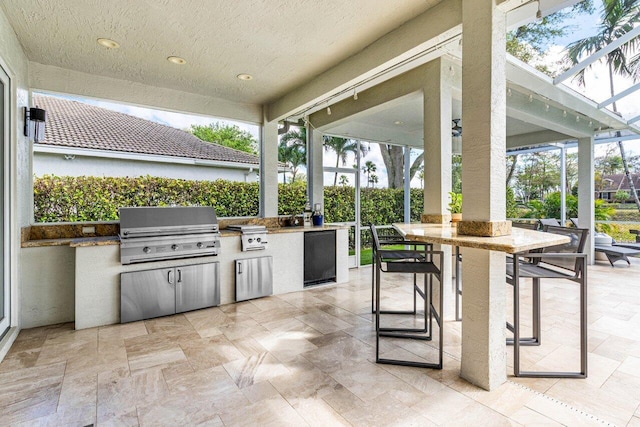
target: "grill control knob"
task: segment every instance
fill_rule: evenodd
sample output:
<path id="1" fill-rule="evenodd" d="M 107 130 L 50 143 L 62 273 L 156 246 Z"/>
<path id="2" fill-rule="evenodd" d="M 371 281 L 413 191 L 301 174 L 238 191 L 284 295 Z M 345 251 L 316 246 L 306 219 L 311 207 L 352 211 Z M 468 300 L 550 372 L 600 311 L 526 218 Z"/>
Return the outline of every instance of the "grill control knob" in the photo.
<path id="1" fill-rule="evenodd" d="M 198 247 L 196 248 L 201 248 L 205 245 L 202 244 L 204 243 L 198 242 L 196 246 Z"/>
<path id="2" fill-rule="evenodd" d="M 171 249 L 175 251 L 176 249 L 177 251 L 178 247 L 176 244 L 172 244 L 174 245 L 171 245 Z"/>
<path id="3" fill-rule="evenodd" d="M 144 247 L 143 250 L 144 253 L 149 254 L 151 252 L 151 248 L 149 247 Z"/>
<path id="4" fill-rule="evenodd" d="M 256 238 L 257 243 L 258 242 L 261 242 L 261 238 L 257 237 L 259 238 Z"/>
<path id="5" fill-rule="evenodd" d="M 254 239 L 253 238 L 249 238 L 248 241 L 248 243 L 252 243 Z"/>

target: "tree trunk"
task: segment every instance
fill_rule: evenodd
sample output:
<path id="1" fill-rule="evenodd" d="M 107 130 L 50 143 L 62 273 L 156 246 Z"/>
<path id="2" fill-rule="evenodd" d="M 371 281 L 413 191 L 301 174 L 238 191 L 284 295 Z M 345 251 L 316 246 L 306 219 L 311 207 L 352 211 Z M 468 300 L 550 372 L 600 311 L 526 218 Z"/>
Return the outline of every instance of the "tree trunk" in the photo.
<path id="1" fill-rule="evenodd" d="M 513 157 L 513 161 L 510 166 L 508 172 L 506 181 L 506 185 L 509 186 L 511 180 L 514 174 L 516 167 L 518 155 L 517 154 L 510 157 Z"/>
<path id="2" fill-rule="evenodd" d="M 387 173 L 388 184 L 388 188 L 403 188 L 404 180 L 404 147 L 379 143 L 379 145 Z M 410 167 L 410 179 L 411 181 L 422 165 L 424 158 L 422 153 L 413 161 Z"/>
<path id="3" fill-rule="evenodd" d="M 633 199 L 639 212 L 640 212 L 640 203 L 633 179 L 630 173 L 628 164 L 624 148 L 623 141 L 618 141 L 618 145 L 621 157 L 626 178 L 629 184 L 630 191 L 632 194 Z M 614 90 L 613 75 L 613 71 L 611 62 L 609 62 L 610 93 L 612 97 L 615 95 Z M 615 101 L 613 104 L 613 109 L 614 113 L 617 113 L 617 106 Z M 617 137 L 621 136 L 619 131 L 615 133 Z"/>
<path id="4" fill-rule="evenodd" d="M 404 177 L 403 168 L 404 167 L 403 160 L 403 148 L 399 146 L 390 145 L 379 143 L 379 145 L 382 156 L 387 172 L 388 188 L 403 188 L 403 175 Z"/>
<path id="5" fill-rule="evenodd" d="M 637 207 L 640 213 L 640 201 L 638 197 L 637 190 L 636 190 L 633 178 L 630 173 L 623 144 L 623 141 L 618 141 L 618 144 L 624 168 L 625 175 L 629 184 L 630 192 Z M 617 132 L 617 136 L 620 136 L 620 132 Z"/>

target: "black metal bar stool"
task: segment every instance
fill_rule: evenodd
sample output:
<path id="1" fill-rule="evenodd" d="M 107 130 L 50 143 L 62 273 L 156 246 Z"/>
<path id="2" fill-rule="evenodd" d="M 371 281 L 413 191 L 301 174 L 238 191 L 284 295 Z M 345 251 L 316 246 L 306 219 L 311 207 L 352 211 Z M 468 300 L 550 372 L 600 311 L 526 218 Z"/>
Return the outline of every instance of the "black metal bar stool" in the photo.
<path id="1" fill-rule="evenodd" d="M 531 252 L 514 254 L 512 263 L 507 263 L 507 283 L 513 286 L 513 311 L 514 319 L 513 324 L 507 322 L 507 329 L 513 333 L 513 338 L 507 343 L 514 346 L 514 375 L 519 377 L 550 378 L 586 378 L 587 374 L 587 271 L 586 266 L 587 256 L 584 251 L 588 230 L 584 229 L 550 226 L 545 226 L 544 231 L 563 235 L 570 238 L 570 243 L 545 248 L 538 252 Z M 580 370 L 576 372 L 530 371 L 524 371 L 520 369 L 520 345 L 540 345 L 540 325 L 541 321 L 540 300 L 540 279 L 562 279 L 574 282 L 579 285 L 580 302 Z M 520 338 L 520 282 L 521 278 L 531 278 L 533 282 L 533 338 Z"/>
<path id="2" fill-rule="evenodd" d="M 375 225 L 370 225 L 375 251 L 375 302 L 376 328 L 376 363 L 429 368 L 442 369 L 443 361 L 443 328 L 441 315 L 443 306 L 443 286 L 441 274 L 443 267 L 443 251 L 421 250 L 387 250 L 381 249 Z M 413 290 L 424 299 L 424 328 L 380 328 L 380 315 L 386 313 L 380 309 L 380 272 L 407 273 L 412 273 L 414 277 Z M 381 358 L 379 345 L 381 337 L 423 340 L 429 341 L 433 339 L 433 322 L 434 318 L 439 329 L 438 344 L 438 363 L 433 363 Z M 439 281 L 439 299 L 437 310 L 433 302 L 433 278 Z M 417 287 L 415 275 L 424 274 L 423 288 Z M 433 260 L 434 256 L 439 257 L 439 262 L 437 267 Z M 408 314 L 417 314 L 417 311 Z M 405 311 L 399 314 L 407 314 Z"/>
<path id="3" fill-rule="evenodd" d="M 392 245 L 402 245 L 411 247 L 413 251 L 418 251 L 418 246 L 422 246 L 431 251 L 433 245 L 429 243 L 419 243 L 412 241 L 405 240 L 404 236 L 393 226 L 378 226 L 370 225 L 375 228 L 379 246 L 381 248 Z M 372 269 L 371 292 L 371 312 L 376 313 L 375 282 L 376 252 L 377 250 L 372 234 Z M 418 291 L 416 274 L 414 274 L 414 293 L 413 310 L 395 311 L 381 311 L 381 314 L 402 314 L 415 315 L 417 312 L 417 299 Z M 390 251 L 386 253 L 388 258 L 393 257 L 397 251 Z M 397 255 L 400 256 L 406 256 L 405 252 Z"/>

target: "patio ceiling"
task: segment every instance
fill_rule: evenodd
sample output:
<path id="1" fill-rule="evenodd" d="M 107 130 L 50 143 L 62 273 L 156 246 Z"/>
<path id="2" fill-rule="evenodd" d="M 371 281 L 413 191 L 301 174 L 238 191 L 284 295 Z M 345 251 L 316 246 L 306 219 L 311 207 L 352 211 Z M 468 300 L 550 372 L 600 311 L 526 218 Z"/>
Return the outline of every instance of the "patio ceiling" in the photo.
<path id="1" fill-rule="evenodd" d="M 361 0 L 320 2 L 312 0 L 267 1 L 263 0 L 221 1 L 195 0 L 138 1 L 120 0 L 107 1 L 91 0 L 80 2 L 69 0 L 5 0 L 1 4 L 30 61 L 76 71 L 210 96 L 241 103 L 262 104 L 276 99 L 351 56 L 389 32 L 435 5 L 442 0 Z M 113 39 L 121 44 L 120 49 L 107 49 L 97 44 L 95 40 L 102 37 Z M 181 67 L 168 62 L 166 58 L 172 55 L 183 57 L 188 63 Z M 249 73 L 255 78 L 248 82 L 235 78 L 240 73 Z"/>

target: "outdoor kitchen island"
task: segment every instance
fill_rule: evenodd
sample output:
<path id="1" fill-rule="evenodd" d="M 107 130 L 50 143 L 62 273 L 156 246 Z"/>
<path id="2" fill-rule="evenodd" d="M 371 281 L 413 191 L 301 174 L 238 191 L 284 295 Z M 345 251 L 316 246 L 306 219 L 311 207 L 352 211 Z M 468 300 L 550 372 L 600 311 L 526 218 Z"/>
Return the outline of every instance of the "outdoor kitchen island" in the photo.
<path id="1" fill-rule="evenodd" d="M 273 260 L 273 295 L 303 290 L 304 274 L 304 232 L 336 231 L 336 283 L 344 283 L 348 281 L 348 228 L 343 226 L 299 227 L 268 227 L 268 246 L 265 250 L 242 252 L 240 233 L 236 231 L 221 230 L 219 255 L 178 259 L 123 265 L 120 261 L 120 242 L 117 236 L 93 237 L 61 240 L 61 246 L 66 246 L 75 251 L 74 308 L 75 329 L 82 329 L 120 323 L 120 273 L 214 263 L 219 263 L 220 279 L 220 304 L 235 303 L 235 261 L 269 255 Z M 23 242 L 24 247 L 38 247 L 38 241 Z M 43 242 L 43 246 L 55 246 L 55 242 Z M 47 277 L 47 272 L 42 272 L 42 277 Z M 50 307 L 41 307 L 44 311 Z"/>

